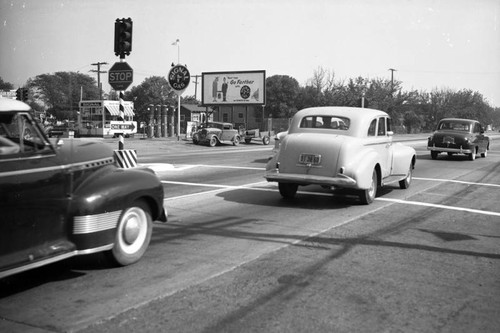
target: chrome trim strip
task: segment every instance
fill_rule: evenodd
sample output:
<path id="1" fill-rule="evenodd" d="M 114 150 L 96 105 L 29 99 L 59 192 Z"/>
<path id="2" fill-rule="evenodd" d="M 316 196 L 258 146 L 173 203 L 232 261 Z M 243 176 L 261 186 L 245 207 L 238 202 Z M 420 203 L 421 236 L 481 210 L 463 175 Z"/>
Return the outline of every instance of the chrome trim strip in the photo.
<path id="1" fill-rule="evenodd" d="M 116 228 L 121 211 L 108 212 L 100 214 L 81 216 L 75 216 L 74 219 L 73 234 L 85 234 L 98 232 L 111 229 Z"/>
<path id="2" fill-rule="evenodd" d="M 2 278 L 36 268 L 40 267 L 63 260 L 79 255 L 83 255 L 101 252 L 104 251 L 113 249 L 114 244 L 110 244 L 102 246 L 96 248 L 83 250 L 77 250 L 59 255 L 59 256 L 52 257 L 47 259 L 35 262 L 31 264 L 25 265 L 4 271 L 0 272 L 0 278 Z"/>
<path id="3" fill-rule="evenodd" d="M 108 157 L 104 158 L 90 161 L 85 161 L 83 162 L 64 165 L 52 166 L 53 167 L 36 168 L 24 170 L 20 170 L 5 172 L 0 172 L 0 177 L 7 177 L 15 175 L 23 175 L 27 174 L 44 172 L 55 171 L 62 171 L 67 169 L 76 168 L 82 169 L 95 167 L 103 165 L 112 164 L 114 163 L 114 157 Z"/>
<path id="4" fill-rule="evenodd" d="M 340 174 L 335 177 L 315 176 L 306 175 L 302 174 L 291 174 L 289 173 L 281 174 L 275 171 L 268 171 L 264 176 L 267 181 L 286 182 L 295 183 L 304 185 L 313 184 L 324 185 L 353 187 L 358 183 L 354 179 L 345 175 Z"/>
<path id="5" fill-rule="evenodd" d="M 450 148 L 431 146 L 433 147 L 427 147 L 427 150 L 433 151 L 444 152 L 458 153 L 465 154 L 469 154 L 473 152 L 473 150 L 471 149 L 454 148 Z"/>

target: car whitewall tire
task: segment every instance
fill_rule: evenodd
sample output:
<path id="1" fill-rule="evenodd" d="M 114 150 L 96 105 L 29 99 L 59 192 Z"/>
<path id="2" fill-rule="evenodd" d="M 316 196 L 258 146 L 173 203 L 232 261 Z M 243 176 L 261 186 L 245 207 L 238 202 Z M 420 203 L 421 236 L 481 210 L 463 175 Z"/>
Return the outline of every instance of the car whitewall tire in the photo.
<path id="1" fill-rule="evenodd" d="M 412 180 L 412 176 L 413 168 L 411 161 L 410 164 L 408 172 L 406 178 L 398 182 L 401 189 L 408 189 L 410 186 Z"/>
<path id="2" fill-rule="evenodd" d="M 363 190 L 359 190 L 359 198 L 362 204 L 369 204 L 373 202 L 376 196 L 378 184 L 378 177 L 376 169 L 374 169 L 372 175 L 372 181 L 369 189 Z"/>
<path id="3" fill-rule="evenodd" d="M 209 141 L 209 146 L 211 147 L 215 147 L 217 144 L 217 139 L 214 135 L 212 136 L 211 137 Z"/>
<path id="4" fill-rule="evenodd" d="M 469 159 L 470 161 L 474 161 L 476 157 L 476 151 L 474 147 L 474 151 L 470 154 L 469 155 Z"/>
<path id="5" fill-rule="evenodd" d="M 124 210 L 120 217 L 116 231 L 114 248 L 110 251 L 112 259 L 119 265 L 123 266 L 132 264 L 138 261 L 144 254 L 150 242 L 152 231 L 152 218 L 147 204 L 141 201 L 137 201 L 130 207 Z"/>

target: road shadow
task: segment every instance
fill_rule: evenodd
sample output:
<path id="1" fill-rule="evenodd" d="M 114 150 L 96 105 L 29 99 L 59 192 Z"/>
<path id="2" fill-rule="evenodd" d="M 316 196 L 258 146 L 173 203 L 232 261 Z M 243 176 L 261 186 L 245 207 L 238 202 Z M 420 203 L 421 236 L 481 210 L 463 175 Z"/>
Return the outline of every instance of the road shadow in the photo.
<path id="1" fill-rule="evenodd" d="M 76 279 L 87 274 L 85 271 L 100 270 L 104 270 L 118 267 L 106 257 L 104 253 L 96 253 L 85 255 L 77 256 L 60 261 L 47 265 L 16 274 L 0 279 L 0 299 L 35 288 L 48 283 Z"/>

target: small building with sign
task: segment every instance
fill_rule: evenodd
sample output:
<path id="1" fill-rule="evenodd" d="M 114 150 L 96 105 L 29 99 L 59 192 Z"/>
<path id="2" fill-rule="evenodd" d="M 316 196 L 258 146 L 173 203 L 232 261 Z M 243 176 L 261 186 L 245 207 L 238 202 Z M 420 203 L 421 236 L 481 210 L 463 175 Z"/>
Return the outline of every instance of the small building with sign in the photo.
<path id="1" fill-rule="evenodd" d="M 119 101 L 105 100 L 90 100 L 88 101 L 80 101 L 79 106 L 78 124 L 76 129 L 77 131 L 76 135 L 83 137 L 113 137 L 121 134 L 125 136 L 133 136 L 137 131 L 137 123 L 134 119 L 134 106 L 133 102 L 123 100 L 124 114 L 125 121 L 121 120 L 120 115 L 120 110 Z"/>

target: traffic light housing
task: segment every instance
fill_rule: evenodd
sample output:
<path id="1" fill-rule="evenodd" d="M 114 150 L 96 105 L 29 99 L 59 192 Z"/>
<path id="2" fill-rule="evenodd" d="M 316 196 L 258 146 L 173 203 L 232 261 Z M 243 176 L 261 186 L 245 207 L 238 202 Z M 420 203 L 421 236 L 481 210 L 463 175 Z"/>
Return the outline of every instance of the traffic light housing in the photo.
<path id="1" fill-rule="evenodd" d="M 22 101 L 26 102 L 28 99 L 28 89 L 24 88 L 22 90 Z"/>
<path id="2" fill-rule="evenodd" d="M 121 56 L 119 57 L 124 59 L 125 55 L 129 55 L 132 50 L 132 31 L 133 23 L 131 18 L 116 19 L 115 24 L 115 38 L 114 51 L 116 56 Z"/>
<path id="3" fill-rule="evenodd" d="M 22 92 L 21 88 L 18 88 L 16 91 L 16 100 L 22 101 Z"/>

